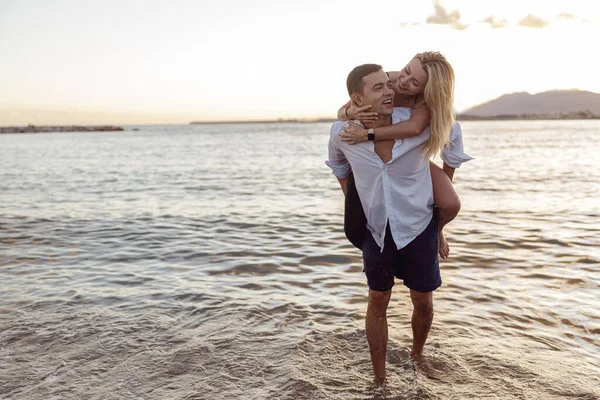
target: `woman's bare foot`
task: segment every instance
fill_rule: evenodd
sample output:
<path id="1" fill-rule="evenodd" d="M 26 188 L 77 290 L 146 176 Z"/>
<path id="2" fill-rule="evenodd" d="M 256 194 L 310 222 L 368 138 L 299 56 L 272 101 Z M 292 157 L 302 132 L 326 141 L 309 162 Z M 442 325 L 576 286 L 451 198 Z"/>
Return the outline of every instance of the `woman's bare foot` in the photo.
<path id="1" fill-rule="evenodd" d="M 449 255 L 450 250 L 449 247 L 448 243 L 443 233 L 443 231 L 439 231 L 439 254 L 442 259 L 446 259 Z"/>

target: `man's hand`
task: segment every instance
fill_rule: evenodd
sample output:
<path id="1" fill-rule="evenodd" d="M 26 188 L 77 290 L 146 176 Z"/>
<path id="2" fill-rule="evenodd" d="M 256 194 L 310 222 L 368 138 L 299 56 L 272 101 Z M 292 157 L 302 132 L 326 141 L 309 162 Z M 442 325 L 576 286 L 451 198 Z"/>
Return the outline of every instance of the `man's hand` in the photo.
<path id="1" fill-rule="evenodd" d="M 368 141 L 368 130 L 359 125 L 358 125 L 350 121 L 345 124 L 343 128 L 344 133 L 340 133 L 339 135 L 342 141 L 346 142 L 351 145 L 360 143 Z"/>

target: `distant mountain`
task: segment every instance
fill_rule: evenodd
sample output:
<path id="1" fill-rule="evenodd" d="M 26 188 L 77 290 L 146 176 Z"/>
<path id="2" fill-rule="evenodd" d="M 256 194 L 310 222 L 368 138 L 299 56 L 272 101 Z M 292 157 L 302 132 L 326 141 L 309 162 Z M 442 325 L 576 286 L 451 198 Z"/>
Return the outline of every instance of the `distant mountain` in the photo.
<path id="1" fill-rule="evenodd" d="M 521 92 L 504 95 L 498 98 L 476 106 L 469 109 L 460 114 L 463 115 L 477 117 L 489 117 L 507 115 L 515 116 L 518 115 L 549 115 L 572 114 L 584 112 L 598 116 L 600 116 L 600 94 L 587 91 L 574 90 L 556 90 L 540 93 L 533 95 L 526 92 Z"/>

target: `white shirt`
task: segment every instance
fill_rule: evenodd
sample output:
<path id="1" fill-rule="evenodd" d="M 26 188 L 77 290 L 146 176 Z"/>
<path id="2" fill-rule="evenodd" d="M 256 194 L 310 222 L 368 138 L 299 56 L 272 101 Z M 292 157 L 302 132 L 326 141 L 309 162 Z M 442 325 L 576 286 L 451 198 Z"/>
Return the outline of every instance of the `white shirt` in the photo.
<path id="1" fill-rule="evenodd" d="M 429 128 L 417 136 L 395 141 L 392 152 L 392 159 L 385 164 L 375 151 L 373 142 L 366 142 L 354 145 L 350 145 L 342 141 L 339 136 L 345 122 L 337 121 L 332 125 L 329 143 L 329 156 L 326 162 L 337 178 L 344 178 L 353 172 L 357 189 L 367 221 L 367 226 L 376 242 L 383 251 L 386 226 L 388 220 L 394 241 L 398 249 L 403 248 L 424 231 L 433 216 L 433 194 L 429 163 L 424 156 L 423 149 L 431 134 Z M 411 109 L 395 107 L 392 116 L 392 124 L 410 119 Z M 455 133 L 453 143 L 459 142 Z M 462 137 L 460 151 L 462 155 Z M 457 133 L 460 135 L 460 126 Z"/>
<path id="2" fill-rule="evenodd" d="M 458 168 L 465 162 L 472 160 L 473 158 L 464 152 L 462 136 L 462 130 L 460 125 L 456 121 L 452 128 L 450 136 L 450 143 L 449 147 L 445 147 L 441 155 L 441 157 L 445 164 L 453 168 Z"/>

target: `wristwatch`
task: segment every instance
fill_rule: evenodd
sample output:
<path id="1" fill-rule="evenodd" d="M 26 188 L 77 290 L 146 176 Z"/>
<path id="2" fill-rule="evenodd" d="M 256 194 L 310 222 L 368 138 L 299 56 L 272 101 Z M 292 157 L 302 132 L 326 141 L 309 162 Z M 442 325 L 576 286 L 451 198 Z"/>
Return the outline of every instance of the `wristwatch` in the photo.
<path id="1" fill-rule="evenodd" d="M 369 128 L 371 129 L 368 129 L 368 134 L 367 136 L 369 141 L 374 141 L 375 139 L 374 129 L 373 128 Z"/>

